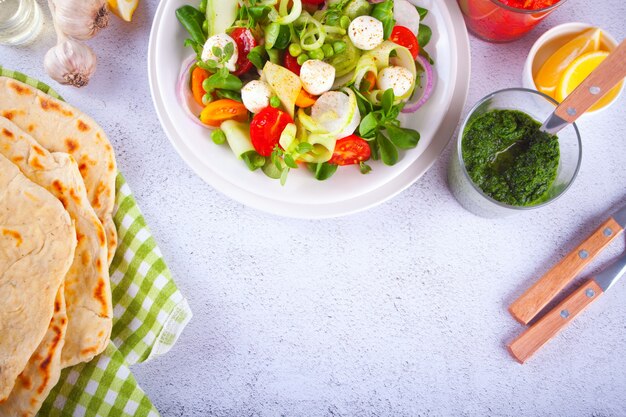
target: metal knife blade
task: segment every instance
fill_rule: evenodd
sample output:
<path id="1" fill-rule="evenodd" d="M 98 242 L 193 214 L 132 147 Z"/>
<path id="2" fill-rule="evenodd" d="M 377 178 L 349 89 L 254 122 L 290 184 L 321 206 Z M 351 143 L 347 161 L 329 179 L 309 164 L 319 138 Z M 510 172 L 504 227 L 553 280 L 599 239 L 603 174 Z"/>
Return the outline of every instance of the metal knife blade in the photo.
<path id="1" fill-rule="evenodd" d="M 539 129 L 550 134 L 556 134 L 566 126 L 570 123 L 560 117 L 554 113 L 552 113 Z"/>
<path id="2" fill-rule="evenodd" d="M 594 279 L 598 285 L 602 288 L 603 292 L 605 292 L 618 282 L 619 280 L 626 272 L 626 254 L 623 254 L 620 258 L 607 268 L 595 276 Z"/>
<path id="3" fill-rule="evenodd" d="M 612 215 L 613 219 L 623 228 L 626 228 L 626 206 L 624 206 Z"/>

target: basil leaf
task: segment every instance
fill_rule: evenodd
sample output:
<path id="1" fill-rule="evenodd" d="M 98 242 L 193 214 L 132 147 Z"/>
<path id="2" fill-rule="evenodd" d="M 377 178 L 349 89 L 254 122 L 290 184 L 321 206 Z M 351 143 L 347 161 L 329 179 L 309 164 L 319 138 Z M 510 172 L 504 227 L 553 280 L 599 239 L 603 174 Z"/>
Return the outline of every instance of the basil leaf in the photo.
<path id="1" fill-rule="evenodd" d="M 377 135 L 377 141 L 380 148 L 380 153 L 381 159 L 383 163 L 389 166 L 395 165 L 398 160 L 398 151 L 394 145 L 386 136 L 379 132 Z"/>
<path id="2" fill-rule="evenodd" d="M 424 19 L 428 13 L 429 11 L 426 9 L 419 6 L 415 6 L 420 16 L 420 21 Z"/>
<path id="3" fill-rule="evenodd" d="M 281 168 L 277 168 L 270 158 L 266 158 L 266 161 L 262 169 L 266 176 L 273 179 L 279 179 L 282 173 L 282 166 Z"/>
<path id="4" fill-rule="evenodd" d="M 265 158 L 257 153 L 257 152 L 253 150 L 244 153 L 241 157 L 247 166 L 250 171 L 254 171 L 263 166 L 265 162 Z"/>
<path id="5" fill-rule="evenodd" d="M 283 158 L 285 163 L 288 166 L 286 167 L 297 169 L 298 167 L 291 154 L 285 154 Z"/>
<path id="6" fill-rule="evenodd" d="M 281 186 L 284 186 L 286 182 L 288 174 L 290 170 L 290 168 L 289 167 L 285 167 L 282 171 L 280 177 L 280 182 Z"/>
<path id="7" fill-rule="evenodd" d="M 357 104 L 361 115 L 366 115 L 372 112 L 373 110 L 373 106 L 372 104 L 363 94 L 353 87 L 352 89 L 355 94 L 357 98 Z"/>
<path id="8" fill-rule="evenodd" d="M 420 48 L 419 55 L 420 55 L 427 59 L 431 65 L 434 65 L 434 61 L 430 56 L 426 50 L 422 48 Z"/>
<path id="9" fill-rule="evenodd" d="M 234 53 L 234 43 L 230 42 L 229 42 L 224 46 L 223 51 L 223 59 L 224 61 L 228 61 L 232 56 Z"/>
<path id="10" fill-rule="evenodd" d="M 424 48 L 430 41 L 432 36 L 432 31 L 430 27 L 429 26 L 420 24 L 417 37 L 418 43 L 420 47 L 420 49 Z"/>
<path id="11" fill-rule="evenodd" d="M 202 28 L 202 24 L 206 18 L 204 14 L 194 7 L 189 5 L 185 5 L 177 9 L 175 13 L 177 18 L 190 35 L 192 40 L 199 44 L 203 45 L 206 41 L 206 37 Z"/>
<path id="12" fill-rule="evenodd" d="M 248 8 L 248 14 L 250 18 L 252 26 L 255 26 L 258 21 L 265 19 L 268 15 L 271 9 L 267 6 L 252 6 Z"/>
<path id="13" fill-rule="evenodd" d="M 194 51 L 198 56 L 199 60 L 202 53 L 203 47 L 201 44 L 200 44 L 191 39 L 186 39 L 184 42 L 184 46 L 187 47 L 187 46 L 191 46 Z"/>
<path id="14" fill-rule="evenodd" d="M 277 49 L 286 49 L 289 45 L 291 41 L 291 31 L 289 25 L 280 25 L 279 33 L 277 38 L 274 43 L 273 47 Z"/>
<path id="15" fill-rule="evenodd" d="M 383 26 L 384 34 L 384 39 L 388 39 L 390 36 L 392 31 L 395 24 L 395 20 L 393 16 L 393 7 L 394 3 L 393 0 L 386 0 L 382 2 L 375 5 L 372 11 L 371 16 L 377 19 L 382 22 Z"/>
<path id="16" fill-rule="evenodd" d="M 299 154 L 304 154 L 313 150 L 313 146 L 309 143 L 305 142 L 301 142 L 303 143 L 298 144 L 296 148 L 296 152 Z"/>
<path id="17" fill-rule="evenodd" d="M 375 137 L 370 141 L 368 142 L 371 152 L 371 159 L 376 161 L 380 159 L 380 148 L 377 141 Z"/>
<path id="18" fill-rule="evenodd" d="M 390 125 L 386 125 L 385 127 L 391 141 L 396 146 L 401 149 L 411 149 L 416 147 L 420 139 L 420 133 L 412 129 L 403 128 Z"/>
<path id="19" fill-rule="evenodd" d="M 328 163 L 327 161 L 323 163 L 313 164 L 309 164 L 309 168 L 314 171 L 314 177 L 318 180 L 323 181 L 329 178 L 337 171 L 338 165 Z"/>
<path id="20" fill-rule="evenodd" d="M 366 115 L 361 121 L 359 127 L 359 133 L 361 137 L 373 137 L 374 134 L 378 126 L 378 121 L 376 118 L 376 112 L 371 112 Z"/>
<path id="21" fill-rule="evenodd" d="M 382 101 L 382 108 L 385 115 L 389 116 L 390 111 L 392 110 L 393 104 L 395 100 L 395 96 L 393 91 L 394 90 L 390 88 L 386 90 L 385 90 L 383 94 Z"/>
<path id="22" fill-rule="evenodd" d="M 235 91 L 218 89 L 214 91 L 216 95 L 219 99 L 230 99 L 235 101 L 242 102 L 241 94 Z"/>
<path id="23" fill-rule="evenodd" d="M 264 65 L 267 60 L 267 53 L 265 48 L 262 44 L 251 49 L 247 56 L 251 63 L 258 69 L 263 69 Z"/>

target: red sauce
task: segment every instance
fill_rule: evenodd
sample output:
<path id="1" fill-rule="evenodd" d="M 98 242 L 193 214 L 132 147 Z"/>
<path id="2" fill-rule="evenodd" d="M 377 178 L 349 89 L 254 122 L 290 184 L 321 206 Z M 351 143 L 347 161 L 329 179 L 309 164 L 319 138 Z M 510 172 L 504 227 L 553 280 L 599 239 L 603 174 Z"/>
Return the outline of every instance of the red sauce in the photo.
<path id="1" fill-rule="evenodd" d="M 476 35 L 486 40 L 494 42 L 506 42 L 518 39 L 530 31 L 548 15 L 553 9 L 546 11 L 536 11 L 563 2 L 563 0 L 458 0 L 468 28 Z M 520 9 L 519 11 L 510 10 L 502 5 Z"/>
<path id="2" fill-rule="evenodd" d="M 498 0 L 502 3 L 511 7 L 522 9 L 530 10 L 534 10 L 543 9 L 551 6 L 559 2 L 561 0 Z"/>

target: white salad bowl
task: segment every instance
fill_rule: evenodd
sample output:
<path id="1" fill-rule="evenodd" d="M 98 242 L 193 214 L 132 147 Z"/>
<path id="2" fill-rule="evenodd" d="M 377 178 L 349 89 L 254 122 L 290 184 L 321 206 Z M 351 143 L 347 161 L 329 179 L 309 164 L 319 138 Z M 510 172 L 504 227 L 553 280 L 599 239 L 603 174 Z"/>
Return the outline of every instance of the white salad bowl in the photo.
<path id="1" fill-rule="evenodd" d="M 453 135 L 461 115 L 469 87 L 470 61 L 469 41 L 461 13 L 455 0 L 429 1 L 430 12 L 425 21 L 433 30 L 432 41 L 426 48 L 434 59 L 435 88 L 429 101 L 414 114 L 401 116 L 402 125 L 420 131 L 421 139 L 416 149 L 401 152 L 399 162 L 390 168 L 379 161 L 370 161 L 373 171 L 363 176 L 357 167 L 342 167 L 327 181 L 318 181 L 304 168 L 291 171 L 285 186 L 265 176 L 260 170 L 252 172 L 225 146 L 217 146 L 210 140 L 210 130 L 194 122 L 177 100 L 176 86 L 183 61 L 193 52 L 182 46 L 187 34 L 175 17 L 175 10 L 182 5 L 193 3 L 188 0 L 171 0 L 160 2 L 151 31 L 148 56 L 149 83 L 154 104 L 164 130 L 173 146 L 187 164 L 212 187 L 243 204 L 278 215 L 302 218 L 325 218 L 349 214 L 374 206 L 396 195 L 411 185 L 429 169 L 441 153 Z"/>

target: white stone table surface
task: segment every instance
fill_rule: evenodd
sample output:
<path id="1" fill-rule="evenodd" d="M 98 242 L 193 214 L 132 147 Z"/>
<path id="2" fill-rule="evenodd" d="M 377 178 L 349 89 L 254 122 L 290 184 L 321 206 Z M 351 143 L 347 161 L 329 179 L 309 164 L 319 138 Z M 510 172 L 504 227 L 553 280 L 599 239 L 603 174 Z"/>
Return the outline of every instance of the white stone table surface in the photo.
<path id="1" fill-rule="evenodd" d="M 221 195 L 195 175 L 174 151 L 160 126 L 149 93 L 146 58 L 149 30 L 158 2 L 142 0 L 131 25 L 112 19 L 111 27 L 89 43 L 98 54 L 98 71 L 89 86 L 80 90 L 57 85 L 43 71 L 42 58 L 54 41 L 48 15 L 44 32 L 34 45 L 18 48 L 0 47 L 0 63 L 50 83 L 65 99 L 92 115 L 107 131 L 117 153 L 118 162 L 182 291 L 188 297 L 195 316 L 171 353 L 133 368 L 138 380 L 164 416 L 626 416 L 626 281 L 620 283 L 524 366 L 512 361 L 504 345 L 523 329 L 507 313 L 508 304 L 626 200 L 626 98 L 622 97 L 612 108 L 580 124 L 585 153 L 579 177 L 567 194 L 547 208 L 510 218 L 489 221 L 467 213 L 456 202 L 446 186 L 446 168 L 452 145 L 425 176 L 394 199 L 358 215 L 322 221 L 295 220 L 272 216 L 244 206 Z M 601 26 L 620 40 L 626 37 L 626 3 L 622 0 L 570 0 L 525 38 L 507 45 L 488 44 L 471 37 L 472 58 L 471 85 L 466 110 L 481 97 L 497 89 L 521 85 L 520 76 L 527 51 L 542 32 L 561 22 L 582 21 Z M 582 277 L 590 275 L 624 250 L 622 237 Z"/>

